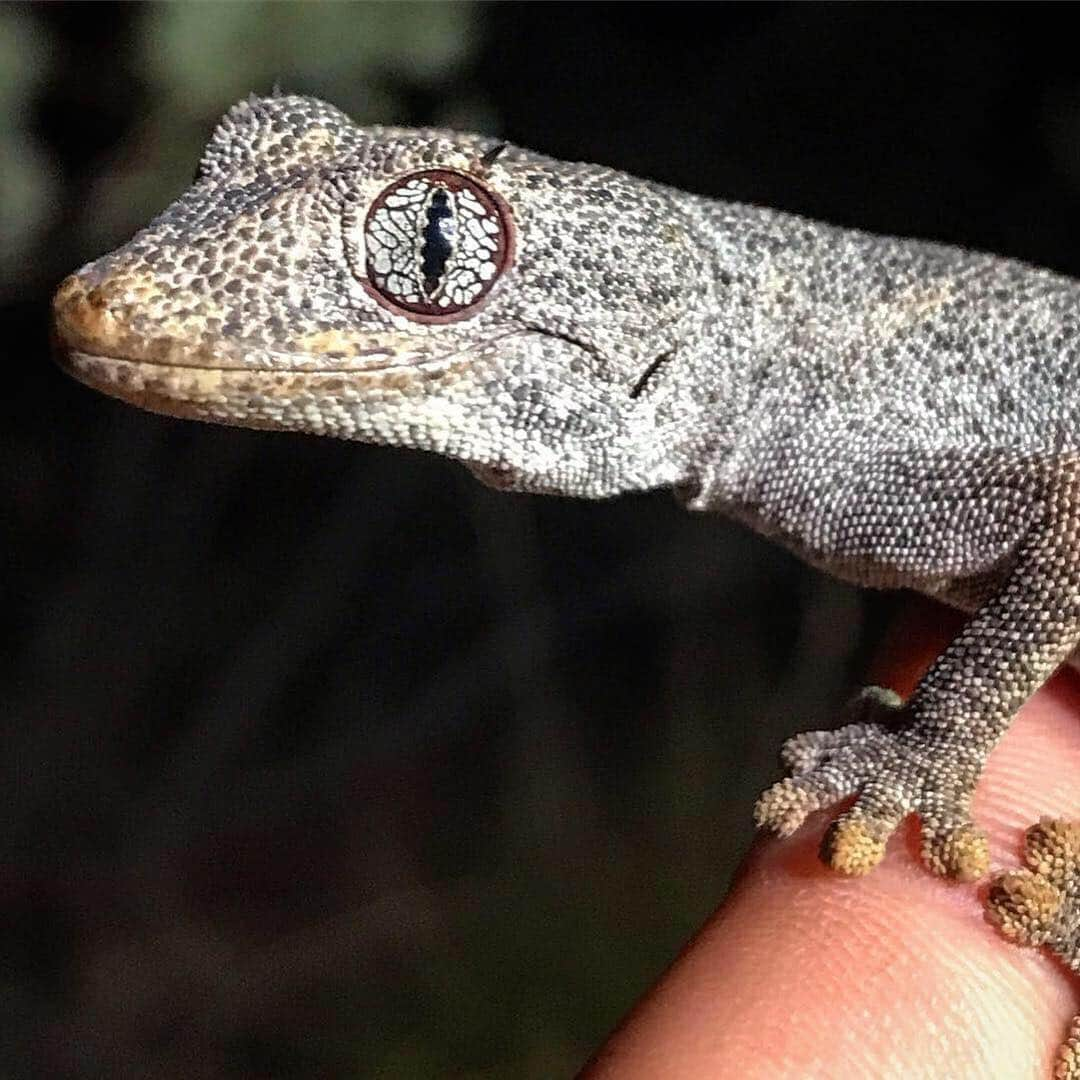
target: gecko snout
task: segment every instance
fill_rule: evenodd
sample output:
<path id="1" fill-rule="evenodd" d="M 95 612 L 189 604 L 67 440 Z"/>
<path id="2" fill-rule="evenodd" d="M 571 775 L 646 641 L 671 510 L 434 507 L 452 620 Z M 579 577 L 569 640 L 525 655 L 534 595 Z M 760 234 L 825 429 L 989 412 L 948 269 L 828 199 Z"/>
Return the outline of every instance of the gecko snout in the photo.
<path id="1" fill-rule="evenodd" d="M 198 355 L 191 345 L 198 342 L 190 326 L 182 326 L 163 309 L 161 285 L 149 273 L 104 272 L 91 265 L 63 280 L 52 299 L 53 335 L 59 351 L 58 358 L 62 364 L 75 352 L 97 357 L 163 363 L 178 362 L 182 351 L 187 364 L 197 364 Z"/>

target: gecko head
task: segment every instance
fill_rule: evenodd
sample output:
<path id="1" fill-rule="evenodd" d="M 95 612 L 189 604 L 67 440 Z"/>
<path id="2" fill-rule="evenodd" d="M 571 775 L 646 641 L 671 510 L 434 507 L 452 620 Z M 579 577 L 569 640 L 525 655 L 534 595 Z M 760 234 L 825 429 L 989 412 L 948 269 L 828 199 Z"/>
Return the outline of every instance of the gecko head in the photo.
<path id="1" fill-rule="evenodd" d="M 126 244 L 64 280 L 53 301 L 54 342 L 60 363 L 80 380 L 111 395 L 157 412 L 241 426 L 303 431 L 434 451 L 462 461 L 487 483 L 523 490 L 599 495 L 679 480 L 648 460 L 667 461 L 680 410 L 675 380 L 649 379 L 663 359 L 678 357 L 680 331 L 701 290 L 689 230 L 678 194 L 601 167 L 566 164 L 480 136 L 445 131 L 358 127 L 336 108 L 308 97 L 278 96 L 241 102 L 222 118 L 205 151 L 192 187 Z"/>

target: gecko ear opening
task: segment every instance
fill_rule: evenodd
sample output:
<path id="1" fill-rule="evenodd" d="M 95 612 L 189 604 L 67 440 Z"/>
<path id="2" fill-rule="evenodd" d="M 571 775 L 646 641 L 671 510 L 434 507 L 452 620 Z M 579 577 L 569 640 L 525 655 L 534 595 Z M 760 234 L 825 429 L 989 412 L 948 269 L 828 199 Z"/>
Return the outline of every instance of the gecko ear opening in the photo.
<path id="1" fill-rule="evenodd" d="M 674 357 L 674 349 L 669 349 L 663 353 L 659 355 L 647 366 L 630 391 L 629 397 L 635 400 L 642 396 L 658 371 Z"/>

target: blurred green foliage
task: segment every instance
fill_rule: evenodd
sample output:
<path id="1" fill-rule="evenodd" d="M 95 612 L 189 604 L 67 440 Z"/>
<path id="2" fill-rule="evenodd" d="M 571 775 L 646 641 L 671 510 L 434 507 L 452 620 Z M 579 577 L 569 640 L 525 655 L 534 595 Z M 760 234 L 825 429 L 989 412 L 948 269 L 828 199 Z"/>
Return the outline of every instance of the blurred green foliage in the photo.
<path id="1" fill-rule="evenodd" d="M 48 218 L 52 183 L 47 160 L 30 133 L 27 105 L 48 70 L 48 49 L 36 23 L 18 8 L 0 5 L 0 300 L 5 290 L 4 284 L 30 255 L 31 243 L 43 228 Z"/>
<path id="2" fill-rule="evenodd" d="M 287 3 L 262 1 L 253 3 L 194 4 L 174 3 L 155 5 L 145 23 L 141 52 L 153 81 L 183 109 L 195 118 L 252 89 L 264 89 L 268 80 L 281 80 L 287 89 L 294 79 L 338 102 L 360 120 L 384 119 L 392 105 L 388 98 L 392 81 L 428 82 L 441 78 L 468 57 L 475 43 L 471 4 L 436 2 L 366 3 L 311 2 Z"/>
<path id="3" fill-rule="evenodd" d="M 362 123 L 401 121 L 403 92 L 437 88 L 445 101 L 445 121 L 460 126 L 485 126 L 485 111 L 468 97 L 442 94 L 478 45 L 476 5 L 469 2 L 338 3 L 328 0 L 261 2 L 168 2 L 139 5 L 136 39 L 124 57 L 99 57 L 103 67 L 123 63 L 146 90 L 147 106 L 113 158 L 96 163 L 83 214 L 70 241 L 89 258 L 129 235 L 186 186 L 213 124 L 229 105 L 250 93 L 268 93 L 275 86 L 325 97 Z M 39 86 L 50 81 L 65 57 L 32 6 L 0 6 L 0 297 L 20 294 L 20 271 L 51 224 L 53 186 L 48 159 L 29 134 L 30 114 Z"/>

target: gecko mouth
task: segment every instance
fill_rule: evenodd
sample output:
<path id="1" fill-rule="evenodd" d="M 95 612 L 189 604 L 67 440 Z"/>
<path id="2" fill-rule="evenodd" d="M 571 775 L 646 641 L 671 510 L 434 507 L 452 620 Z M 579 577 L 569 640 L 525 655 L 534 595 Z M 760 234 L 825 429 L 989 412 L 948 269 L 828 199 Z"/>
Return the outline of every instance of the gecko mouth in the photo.
<path id="1" fill-rule="evenodd" d="M 383 393 L 425 393 L 460 377 L 477 356 L 477 347 L 459 338 L 457 349 L 398 331 L 321 331 L 286 343 L 284 348 L 267 348 L 239 338 L 203 343 L 193 334 L 158 331 L 157 336 L 141 336 L 129 330 L 126 317 L 113 311 L 106 291 L 74 275 L 63 282 L 53 300 L 52 344 L 54 357 L 61 368 L 95 390 L 157 413 L 251 426 L 281 426 L 284 412 L 306 407 L 311 418 L 330 400 L 353 404 Z M 521 332 L 508 331 L 484 343 L 486 350 Z"/>
<path id="2" fill-rule="evenodd" d="M 156 365 L 173 369 L 258 371 L 363 372 L 403 368 L 449 359 L 445 346 L 440 350 L 422 337 L 388 328 L 357 330 L 323 329 L 277 343 L 256 341 L 216 331 L 206 321 L 165 316 L 153 321 L 124 295 L 133 287 L 107 283 L 95 285 L 76 274 L 63 281 L 53 299 L 53 348 L 63 366 L 65 354 L 121 362 Z M 148 323 L 149 329 L 132 330 L 134 325 Z"/>
<path id="3" fill-rule="evenodd" d="M 244 427 L 320 431 L 349 426 L 346 417 L 365 410 L 369 403 L 397 393 L 408 396 L 435 390 L 456 379 L 469 358 L 458 356 L 411 366 L 398 365 L 360 371 L 216 368 L 143 361 L 93 354 L 59 345 L 54 352 L 58 362 L 67 373 L 93 389 L 143 409 L 165 415 Z"/>

